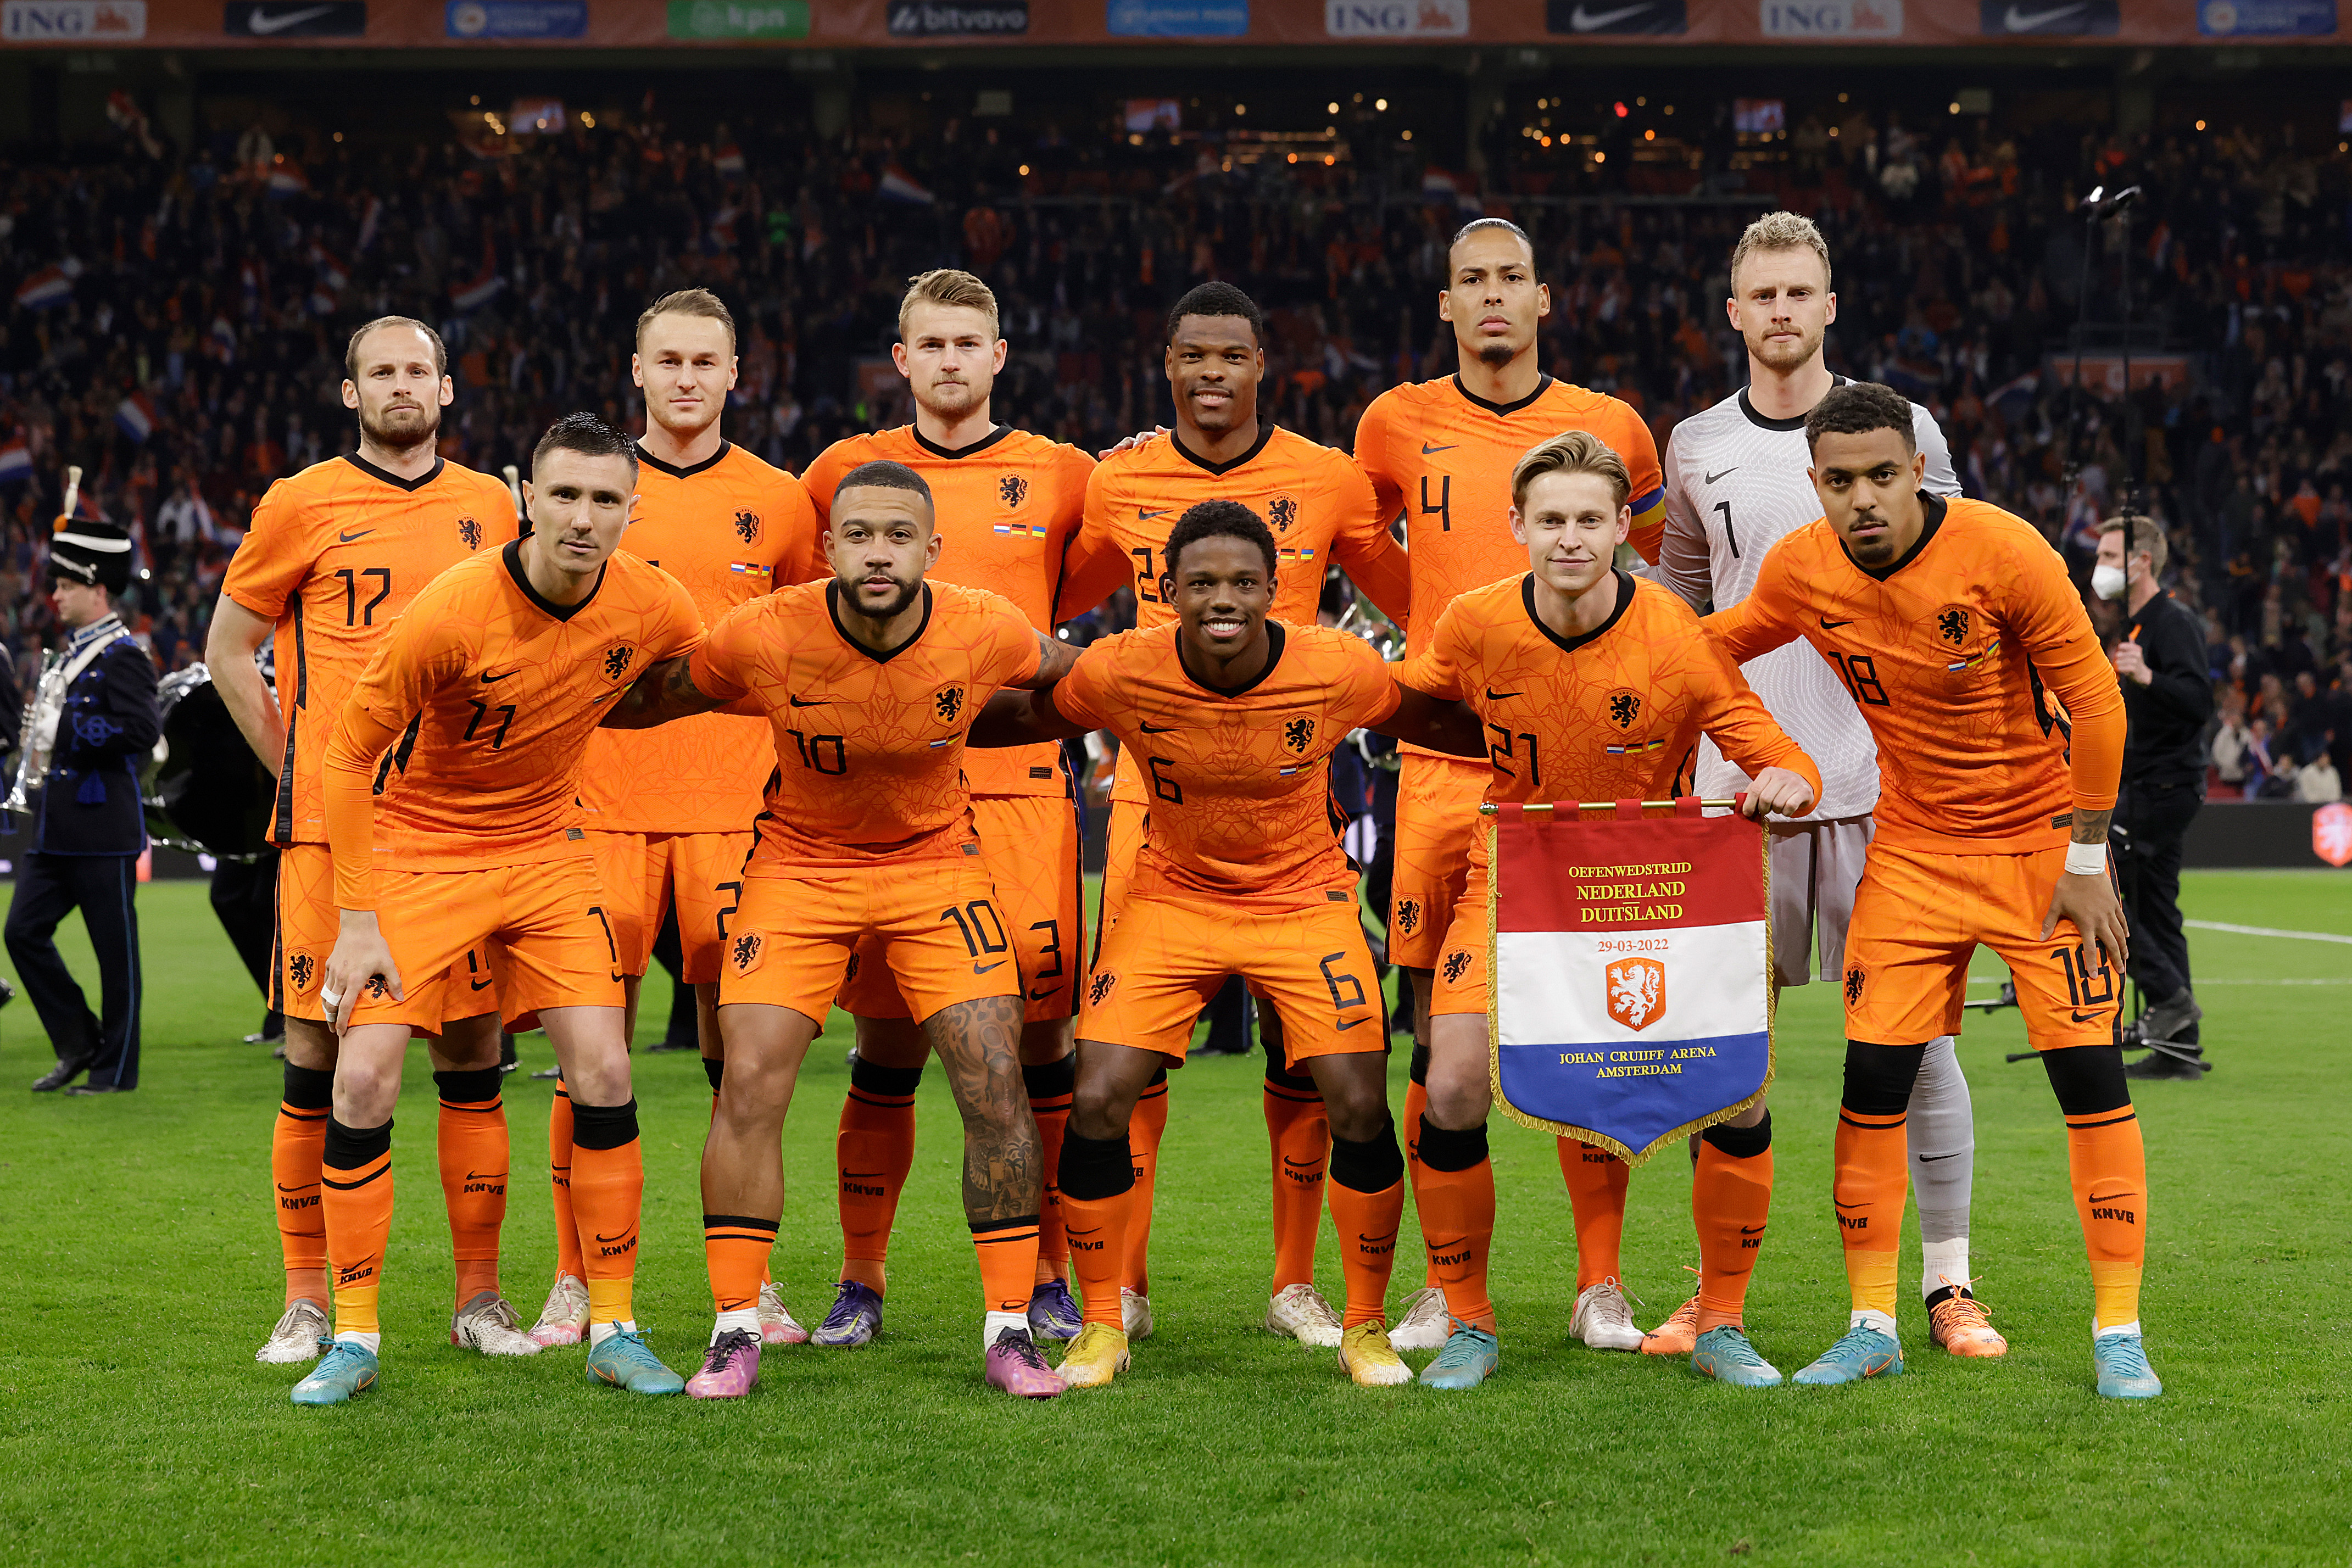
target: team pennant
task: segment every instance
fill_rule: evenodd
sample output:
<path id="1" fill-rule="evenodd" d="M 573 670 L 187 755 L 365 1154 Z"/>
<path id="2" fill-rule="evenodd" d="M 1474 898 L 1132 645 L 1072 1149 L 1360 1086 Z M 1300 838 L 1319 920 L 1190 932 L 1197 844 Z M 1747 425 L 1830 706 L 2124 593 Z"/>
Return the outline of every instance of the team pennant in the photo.
<path id="1" fill-rule="evenodd" d="M 1490 880 L 1491 1071 L 1498 1102 L 1521 1124 L 1599 1145 L 1638 1166 L 1659 1148 L 1738 1114 L 1759 1100 L 1774 1071 L 1767 860 L 1761 827 L 1738 815 L 1704 817 L 1696 800 L 1678 800 L 1673 817 L 1643 818 L 1639 802 L 1619 802 L 1614 819 L 1579 820 L 1574 810 L 1503 804 L 1488 818 Z"/>

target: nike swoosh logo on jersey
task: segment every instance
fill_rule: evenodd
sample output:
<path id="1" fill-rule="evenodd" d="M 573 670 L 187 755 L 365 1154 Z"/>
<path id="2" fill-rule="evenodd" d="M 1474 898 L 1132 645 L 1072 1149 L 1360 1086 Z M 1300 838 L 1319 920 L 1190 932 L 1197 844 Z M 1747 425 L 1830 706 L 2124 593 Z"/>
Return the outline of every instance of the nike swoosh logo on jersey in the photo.
<path id="1" fill-rule="evenodd" d="M 1737 471 L 1739 465 L 1734 465 L 1717 473 L 1705 475 L 1704 479 L 1705 484 L 1712 485 L 1728 474 Z"/>
<path id="2" fill-rule="evenodd" d="M 1651 0 L 1643 0 L 1643 4 L 1595 14 L 1587 12 L 1580 3 L 1570 16 L 1572 31 L 1580 33 L 1593 31 L 1638 15 L 1652 8 Z"/>
<path id="3" fill-rule="evenodd" d="M 273 14 L 256 8 L 247 17 L 247 28 L 253 36 L 268 37 L 305 22 L 329 14 L 333 7 L 326 5 L 315 5 L 304 9 Z"/>
<path id="4" fill-rule="evenodd" d="M 820 706 L 830 706 L 832 699 L 802 699 L 794 695 L 788 697 L 789 706 L 793 708 L 801 708 Z"/>
<path id="5" fill-rule="evenodd" d="M 2036 12 L 2024 12 L 2012 4 L 2004 15 L 2004 27 L 2011 33 L 2029 32 L 2084 9 L 2079 2 Z"/>
<path id="6" fill-rule="evenodd" d="M 1154 727 L 1146 722 L 1141 722 L 1139 727 L 1143 734 L 1160 734 L 1172 733 L 1175 727 Z"/>
<path id="7" fill-rule="evenodd" d="M 1455 449 L 1458 444 L 1450 444 L 1443 445 L 1432 445 L 1424 444 L 1421 449 L 1423 455 L 1428 455 Z"/>
<path id="8" fill-rule="evenodd" d="M 1832 622 L 1825 618 L 1817 618 L 1822 630 L 1836 630 L 1854 623 L 1851 619 Z"/>
<path id="9" fill-rule="evenodd" d="M 339 532 L 339 541 L 347 544 L 369 536 L 377 530 L 373 528 L 367 528 L 352 532 Z"/>
<path id="10" fill-rule="evenodd" d="M 1343 1032 L 1368 1021 L 1369 1018 L 1359 1018 L 1351 1020 L 1337 1023 L 1337 1030 Z"/>
<path id="11" fill-rule="evenodd" d="M 976 963 L 972 965 L 972 973 L 976 976 L 982 976 L 992 972 L 994 968 L 1002 967 L 1006 960 L 1000 960 L 984 966 Z"/>
<path id="12" fill-rule="evenodd" d="M 1497 693 L 1489 688 L 1486 688 L 1486 700 L 1493 703 L 1524 695 L 1522 691 L 1516 691 L 1506 693 Z"/>
<path id="13" fill-rule="evenodd" d="M 520 667 L 494 674 L 487 671 L 482 672 L 480 678 L 483 684 L 495 684 L 519 673 Z"/>
<path id="14" fill-rule="evenodd" d="M 2105 1009 L 2096 1009 L 2087 1012 L 2076 1010 L 2072 1012 L 2072 1020 L 2078 1023 L 2093 1020 L 2104 1015 Z"/>
<path id="15" fill-rule="evenodd" d="M 1166 514 L 1173 508 L 1147 509 L 1139 508 L 1138 515 L 1139 520 L 1149 520 Z"/>

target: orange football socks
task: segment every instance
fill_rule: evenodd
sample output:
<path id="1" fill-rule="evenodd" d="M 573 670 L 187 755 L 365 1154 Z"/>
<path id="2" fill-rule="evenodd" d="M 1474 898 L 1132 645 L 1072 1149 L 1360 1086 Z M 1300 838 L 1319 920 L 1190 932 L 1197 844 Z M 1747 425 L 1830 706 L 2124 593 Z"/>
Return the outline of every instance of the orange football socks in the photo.
<path id="1" fill-rule="evenodd" d="M 1165 1131 L 1169 1113 L 1167 1076 L 1164 1068 L 1159 1071 L 1140 1095 L 1130 1118 L 1129 1145 L 1131 1152 L 1133 1188 L 1126 1219 L 1122 1275 L 1124 1286 L 1144 1296 L 1150 1293 L 1149 1245 L 1152 1222 L 1157 1156 Z"/>
<path id="2" fill-rule="evenodd" d="M 1578 1258 L 1577 1287 L 1580 1291 L 1620 1275 L 1620 1259 L 1630 1172 L 1624 1162 L 1603 1149 L 1569 1138 L 1557 1139 L 1559 1161 L 1572 1207 Z"/>
<path id="3" fill-rule="evenodd" d="M 644 1184 L 644 1168 L 635 1099 L 612 1107 L 573 1103 L 572 1196 L 590 1299 L 590 1333 L 598 1340 L 614 1325 L 633 1327 L 632 1292 Z"/>
<path id="4" fill-rule="evenodd" d="M 1417 1166 L 1420 1131 L 1428 1103 L 1426 1076 L 1429 1065 L 1429 1047 L 1417 1045 L 1412 1051 L 1402 1127 L 1409 1176 Z M 1423 1288 L 1435 1288 L 1439 1283 L 1433 1269 L 1425 1265 Z"/>
<path id="5" fill-rule="evenodd" d="M 1404 1167 L 1392 1121 L 1374 1138 L 1360 1142 L 1331 1141 L 1328 1196 L 1335 1224 L 1339 1233 L 1346 1284 L 1343 1326 L 1385 1322 L 1387 1295 L 1404 1201 Z"/>
<path id="6" fill-rule="evenodd" d="M 1264 1113 L 1271 1147 L 1275 1262 L 1270 1294 L 1277 1294 L 1290 1284 L 1313 1282 L 1316 1248 L 1324 1204 L 1326 1175 L 1330 1145 L 1328 1119 L 1321 1096 L 1309 1076 L 1286 1072 L 1269 1064 L 1263 1090 Z M 1336 1192 L 1332 1196 L 1336 1219 L 1339 1199 Z M 1346 1221 L 1339 1221 L 1343 1239 Z"/>
<path id="7" fill-rule="evenodd" d="M 841 1278 L 866 1285 L 880 1295 L 886 1289 L 886 1263 L 896 1211 L 912 1160 L 916 1132 L 914 1098 L 923 1070 L 884 1067 L 860 1058 L 854 1065 L 836 1134 L 838 1210 L 845 1245 Z"/>
<path id="8" fill-rule="evenodd" d="M 502 1105 L 500 1071 L 495 1067 L 433 1073 L 439 1098 L 436 1153 L 451 1234 L 456 1276 L 456 1302 L 460 1308 L 483 1291 L 498 1292 L 501 1230 L 506 1207 L 509 1150 L 509 1130 Z"/>
<path id="9" fill-rule="evenodd" d="M 1012 1218 L 969 1222 L 980 1266 L 985 1312 L 1024 1314 L 1034 1284 L 1039 1230 L 1036 1216 L 1024 1216 Z"/>
<path id="10" fill-rule="evenodd" d="M 321 1203 L 329 1258 L 334 1271 L 334 1325 L 337 1334 L 379 1334 L 378 1297 L 394 1205 L 394 1184 L 389 1155 L 392 1122 L 370 1129 L 353 1129 L 331 1117 L 325 1135 L 321 1176 Z"/>
<path id="11" fill-rule="evenodd" d="M 2071 1185 L 2086 1246 L 2095 1299 L 2094 1333 L 2136 1325 L 2145 1256 L 2148 1187 L 2142 1134 L 2123 1073 L 2120 1050 L 2111 1045 L 2048 1050 L 2041 1055 L 2066 1121 Z"/>
<path id="12" fill-rule="evenodd" d="M 1458 1321 L 1492 1333 L 1496 1326 L 1495 1310 L 1488 1292 L 1487 1272 L 1496 1218 L 1496 1191 L 1485 1124 L 1464 1131 L 1440 1128 L 1424 1115 L 1418 1142 L 1420 1158 L 1414 1168 L 1414 1196 L 1431 1270 L 1444 1291 L 1449 1311 Z"/>
<path id="13" fill-rule="evenodd" d="M 1042 1176 L 1038 1256 L 1034 1284 L 1064 1278 L 1067 1273 L 1068 1251 L 1058 1196 L 1057 1175 L 1060 1150 L 1075 1092 L 1075 1052 L 1048 1064 L 1024 1065 L 1021 1071 L 1038 1132 Z"/>
<path id="14" fill-rule="evenodd" d="M 1121 1288 L 1130 1210 L 1135 1196 L 1135 1164 L 1128 1137 L 1097 1140 L 1085 1137 L 1073 1130 L 1066 1132 L 1057 1176 L 1072 1266 L 1081 1291 L 1085 1322 L 1123 1330 Z"/>
<path id="15" fill-rule="evenodd" d="M 1891 1321 L 1896 1312 L 1898 1252 L 1907 1186 L 1908 1160 L 1904 1111 L 1872 1115 L 1842 1106 L 1833 1147 L 1833 1205 L 1841 1229 L 1853 1311 L 1880 1313 Z"/>
<path id="16" fill-rule="evenodd" d="M 573 1157 L 573 1109 L 565 1082 L 559 1077 L 550 1106 L 548 1137 L 551 1202 L 557 1249 L 557 1274 L 584 1280 L 585 1270 L 573 1207 L 572 1186 Z"/>
<path id="17" fill-rule="evenodd" d="M 1698 1332 L 1742 1324 L 1746 1294 L 1769 1220 L 1773 1174 L 1769 1111 L 1758 1124 L 1745 1129 L 1718 1124 L 1704 1133 L 1693 1183 L 1692 1206 L 1701 1252 Z"/>
<path id="18" fill-rule="evenodd" d="M 778 1226 L 777 1221 L 749 1217 L 705 1214 L 704 1219 L 707 1264 L 716 1312 L 723 1312 L 755 1310 Z"/>
<path id="19" fill-rule="evenodd" d="M 332 1071 L 304 1069 L 289 1063 L 284 1069 L 283 1099 L 273 1126 L 271 1165 L 277 1220 L 286 1278 L 285 1306 L 307 1298 L 324 1310 L 330 1303 L 328 1257 L 320 1173 L 332 1100 Z"/>

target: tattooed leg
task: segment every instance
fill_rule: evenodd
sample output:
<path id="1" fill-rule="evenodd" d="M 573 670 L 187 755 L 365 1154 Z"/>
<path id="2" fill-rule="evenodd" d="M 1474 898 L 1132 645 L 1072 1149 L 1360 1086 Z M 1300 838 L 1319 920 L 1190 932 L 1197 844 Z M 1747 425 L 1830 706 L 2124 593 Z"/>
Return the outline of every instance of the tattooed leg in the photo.
<path id="1" fill-rule="evenodd" d="M 968 1218 L 975 1225 L 1038 1215 L 1041 1194 L 1038 1135 L 1021 1072 L 1018 1047 L 1023 1026 L 1021 999 L 1012 996 L 977 998 L 943 1009 L 923 1021 L 923 1032 L 945 1071 L 965 1129 L 963 1194 Z"/>

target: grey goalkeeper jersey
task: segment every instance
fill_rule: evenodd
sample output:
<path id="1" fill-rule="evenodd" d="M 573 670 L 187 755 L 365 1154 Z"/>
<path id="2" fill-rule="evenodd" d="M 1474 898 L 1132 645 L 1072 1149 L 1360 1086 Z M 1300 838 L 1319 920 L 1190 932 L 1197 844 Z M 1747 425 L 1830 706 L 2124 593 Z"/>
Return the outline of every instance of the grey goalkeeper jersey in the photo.
<path id="1" fill-rule="evenodd" d="M 1747 597 L 1774 541 L 1823 516 L 1807 471 L 1811 463 L 1801 419 L 1772 420 L 1753 412 L 1744 390 L 1674 426 L 1664 458 L 1665 532 L 1657 576 L 1696 609 L 1727 609 Z M 1874 808 L 1879 788 L 1874 744 L 1853 700 L 1828 663 L 1801 638 L 1742 664 L 1742 673 L 1782 728 L 1812 758 L 1823 775 L 1823 794 L 1811 821 L 1865 816 Z M 1916 446 L 1927 455 L 1925 488 L 1946 497 L 1961 495 L 1947 444 L 1932 414 L 1913 405 Z M 1703 797 L 1724 797 L 1746 787 L 1748 779 L 1703 737 L 1696 762 L 1696 788 Z"/>

